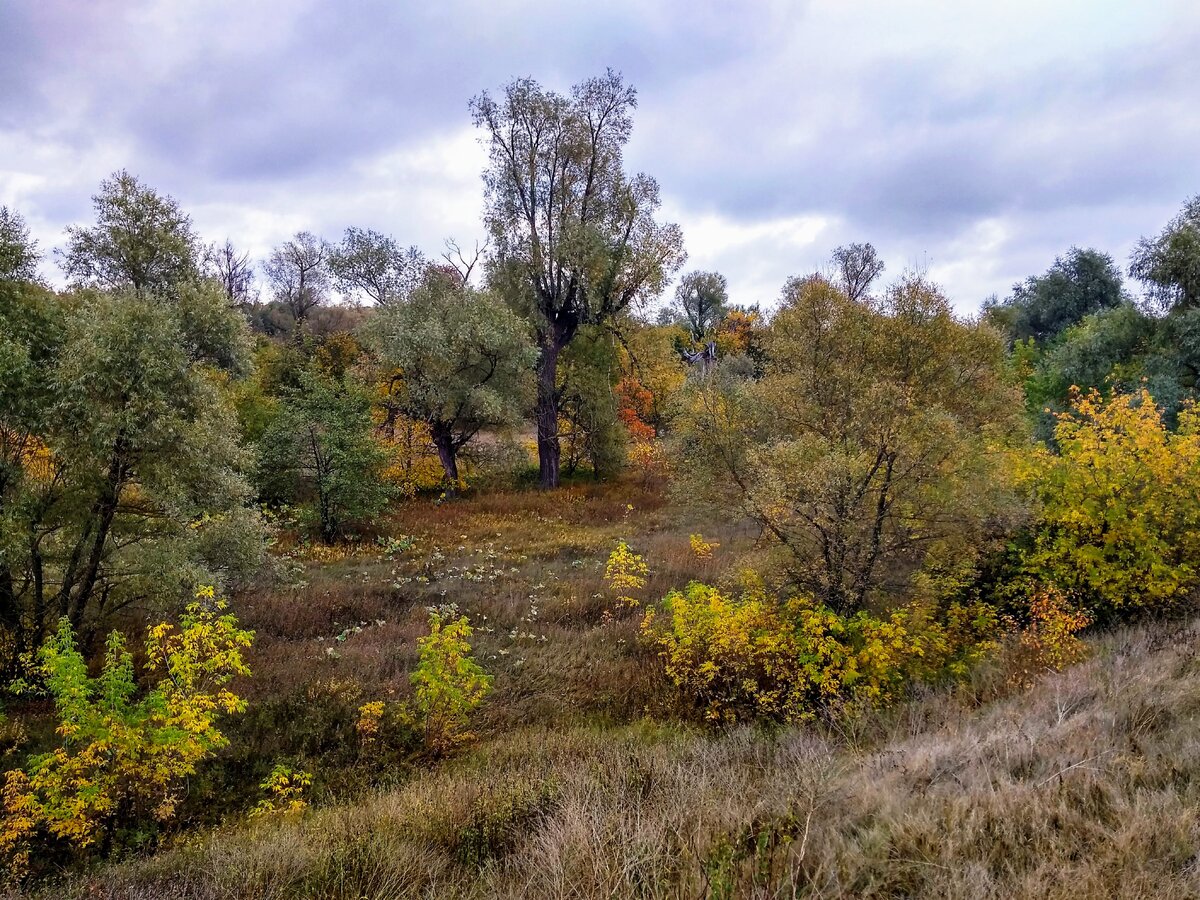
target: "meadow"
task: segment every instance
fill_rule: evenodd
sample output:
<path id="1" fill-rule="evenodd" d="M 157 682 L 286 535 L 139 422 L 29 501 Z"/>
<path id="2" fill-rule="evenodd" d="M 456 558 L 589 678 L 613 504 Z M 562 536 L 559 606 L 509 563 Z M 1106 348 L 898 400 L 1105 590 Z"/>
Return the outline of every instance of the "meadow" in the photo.
<path id="1" fill-rule="evenodd" d="M 629 480 L 613 485 L 572 485 L 553 495 L 527 490 L 501 491 L 449 504 L 417 503 L 388 520 L 388 531 L 413 538 L 402 553 L 368 542 L 319 560 L 303 553 L 305 586 L 244 599 L 237 610 L 256 633 L 246 716 L 231 721 L 232 746 L 204 777 L 227 779 L 227 791 L 243 790 L 262 773 L 254 760 L 289 758 L 315 772 L 307 813 L 246 823 L 222 790 L 196 820 L 228 818 L 227 824 L 190 822 L 153 858 L 137 856 L 49 889 L 45 896 L 91 898 L 628 897 L 1191 897 L 1199 890 L 1196 719 L 1200 706 L 1200 627 L 1190 618 L 1116 630 L 1091 641 L 1091 660 L 1015 691 L 997 666 L 981 666 L 964 685 L 927 691 L 893 708 L 815 727 L 740 727 L 720 732 L 679 723 L 666 714 L 656 659 L 638 644 L 637 614 L 614 615 L 601 570 L 611 544 L 623 537 L 652 561 L 648 597 L 689 579 L 712 580 L 753 541 L 749 530 L 730 527 L 704 535 L 722 545 L 701 561 L 688 544 L 693 524 L 665 501 L 660 487 Z M 476 623 L 476 656 L 497 680 L 473 724 L 474 742 L 451 759 L 434 762 L 382 758 L 355 735 L 356 710 L 367 699 L 404 697 L 426 606 L 453 602 Z"/>

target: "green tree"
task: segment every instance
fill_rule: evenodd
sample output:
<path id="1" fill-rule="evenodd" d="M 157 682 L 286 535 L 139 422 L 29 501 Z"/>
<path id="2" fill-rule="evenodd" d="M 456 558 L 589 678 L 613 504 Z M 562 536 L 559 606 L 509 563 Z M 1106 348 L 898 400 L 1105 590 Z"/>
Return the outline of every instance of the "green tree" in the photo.
<path id="1" fill-rule="evenodd" d="M 1187 202 L 1178 216 L 1170 222 L 1157 237 L 1140 239 L 1131 257 L 1130 275 L 1146 284 L 1151 297 L 1164 309 L 1190 309 L 1200 306 L 1200 194 Z"/>
<path id="2" fill-rule="evenodd" d="M 330 543 L 369 522 L 383 509 L 389 495 L 381 476 L 387 454 L 374 438 L 370 394 L 349 375 L 338 379 L 309 368 L 299 376 L 299 386 L 284 393 L 275 416 L 265 430 L 260 445 L 259 476 L 268 493 L 279 499 L 305 504 L 322 541 Z"/>
<path id="3" fill-rule="evenodd" d="M 51 623 L 63 615 L 86 638 L 119 609 L 165 595 L 173 584 L 181 594 L 198 581 L 225 583 L 238 580 L 260 565 L 263 541 L 244 472 L 251 462 L 240 442 L 219 361 L 238 367 L 247 345 L 244 323 L 215 286 L 186 287 L 179 302 L 165 302 L 150 293 L 87 293 L 60 299 L 32 285 L 0 284 L 0 331 L 0 365 L 5 371 L 0 396 L 0 613 L 18 650 L 35 648 Z"/>
<path id="4" fill-rule="evenodd" d="M 729 304 L 727 279 L 721 273 L 694 271 L 684 275 L 676 289 L 673 308 L 679 321 L 686 324 L 694 344 L 702 344 L 713 337 L 714 332 L 728 311 Z"/>
<path id="5" fill-rule="evenodd" d="M 397 373 L 391 394 L 403 415 L 428 425 L 451 491 L 459 484 L 458 453 L 483 429 L 518 425 L 531 399 L 532 369 L 536 355 L 523 322 L 496 296 L 475 290 L 454 275 L 434 268 L 407 300 L 386 305 L 370 325 L 380 361 Z"/>
<path id="6" fill-rule="evenodd" d="M 0 206 L 0 280 L 38 281 L 38 267 L 41 257 L 36 241 L 31 238 L 27 224 L 20 214 L 6 206 Z"/>
<path id="7" fill-rule="evenodd" d="M 67 246 L 59 253 L 63 270 L 75 285 L 170 294 L 178 283 L 194 279 L 198 274 L 199 244 L 189 218 L 171 197 L 159 194 L 123 169 L 102 182 L 100 191 L 92 198 L 97 220 L 93 227 L 72 226 L 67 229 Z"/>
<path id="8" fill-rule="evenodd" d="M 416 247 L 401 249 L 393 238 L 372 230 L 351 227 L 347 229 L 340 244 L 329 250 L 329 267 L 340 290 L 347 293 L 361 293 L 377 306 L 386 306 L 404 299 L 420 284 L 427 266 L 425 258 Z"/>
<path id="9" fill-rule="evenodd" d="M 548 488 L 558 486 L 560 465 L 558 364 L 562 353 L 584 326 L 603 323 L 657 294 L 685 259 L 680 228 L 654 220 L 660 201 L 658 184 L 649 176 L 625 174 L 622 153 L 631 132 L 636 91 L 612 71 L 576 85 L 568 96 L 549 91 L 528 77 L 510 82 L 497 100 L 485 92 L 472 100 L 473 121 L 486 132 L 491 158 L 485 174 L 486 222 L 494 251 L 488 262 L 492 282 L 532 325 L 538 348 L 536 421 L 541 485 Z"/>
<path id="10" fill-rule="evenodd" d="M 1127 302 L 1124 295 L 1121 275 L 1110 256 L 1091 249 L 1072 248 L 1065 256 L 1058 257 L 1048 271 L 1040 276 L 1031 276 L 1025 282 L 1014 286 L 1012 295 L 1001 303 L 993 303 L 986 306 L 985 315 L 990 321 L 1005 331 L 1013 342 L 1029 339 L 1040 345 L 1053 340 L 1091 314 L 1118 307 Z"/>
<path id="11" fill-rule="evenodd" d="M 856 302 L 824 278 L 790 280 L 765 337 L 768 358 L 762 379 L 739 378 L 719 368 L 713 378 L 692 386 L 691 407 L 679 422 L 677 478 L 681 491 L 729 514 L 747 514 L 782 551 L 783 567 L 795 582 L 840 614 L 904 593 L 916 573 L 931 566 L 968 566 L 1010 511 L 1011 498 L 995 448 L 1013 433 L 1020 402 L 1005 380 L 1003 344 L 993 329 L 956 320 L 945 297 L 919 278 L 905 278 L 876 303 Z"/>
<path id="12" fill-rule="evenodd" d="M 584 464 L 590 466 L 594 478 L 598 480 L 614 475 L 626 461 L 628 435 L 620 417 L 620 407 L 614 389 L 621 376 L 620 361 L 617 343 L 612 332 L 592 326 L 584 328 L 563 354 L 559 371 L 560 423 L 565 451 L 561 469 L 571 476 Z"/>

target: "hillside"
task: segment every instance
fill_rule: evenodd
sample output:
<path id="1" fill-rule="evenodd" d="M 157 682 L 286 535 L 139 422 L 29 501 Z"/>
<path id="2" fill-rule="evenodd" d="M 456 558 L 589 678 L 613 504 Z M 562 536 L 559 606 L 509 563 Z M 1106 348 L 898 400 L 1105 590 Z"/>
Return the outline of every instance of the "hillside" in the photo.
<path id="1" fill-rule="evenodd" d="M 646 553 L 653 569 L 649 598 L 690 577 L 717 578 L 724 563 L 749 546 L 749 537 L 729 529 L 712 560 L 698 560 L 687 550 L 687 528 L 654 491 L 629 482 L 615 488 L 573 487 L 554 495 L 503 491 L 420 511 L 394 524 L 416 538 L 410 550 L 307 563 L 308 585 L 297 594 L 265 595 L 239 611 L 260 633 L 252 655 L 251 710 L 234 745 L 249 743 L 260 756 L 324 748 L 316 765 L 318 802 L 302 817 L 195 831 L 153 858 L 129 860 L 53 890 L 46 896 L 102 898 L 683 897 L 1192 897 L 1200 893 L 1197 714 L 1200 709 L 1200 626 L 1193 622 L 1129 628 L 1093 638 L 1091 660 L 1013 694 L 986 667 L 956 691 L 933 690 L 898 707 L 828 727 L 711 732 L 671 723 L 648 708 L 657 676 L 636 653 L 636 617 L 605 617 L 601 563 L 613 541 L 624 536 Z M 331 686 L 354 682 L 359 692 L 344 705 L 402 690 L 424 604 L 455 601 L 479 625 L 477 655 L 496 676 L 495 692 L 481 710 L 476 745 L 441 763 L 388 767 L 345 751 L 347 721 Z M 339 628 L 363 622 L 367 626 L 338 642 Z"/>

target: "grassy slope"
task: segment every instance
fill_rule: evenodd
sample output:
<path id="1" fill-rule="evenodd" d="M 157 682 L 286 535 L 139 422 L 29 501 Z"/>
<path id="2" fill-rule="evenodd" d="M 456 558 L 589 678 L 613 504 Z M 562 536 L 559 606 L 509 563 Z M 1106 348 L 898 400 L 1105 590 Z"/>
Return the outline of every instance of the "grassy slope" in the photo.
<path id="1" fill-rule="evenodd" d="M 717 735 L 641 721 L 641 712 L 656 696 L 652 667 L 636 647 L 634 620 L 605 621 L 600 562 L 618 536 L 629 536 L 655 567 L 651 598 L 691 577 L 713 578 L 748 536 L 706 527 L 725 544 L 714 562 L 695 561 L 687 552 L 687 531 L 652 493 L 627 484 L 617 490 L 573 489 L 557 495 L 511 494 L 400 514 L 395 531 L 419 534 L 420 543 L 403 561 L 346 560 L 319 567 L 300 596 L 261 597 L 246 613 L 260 633 L 252 700 L 279 715 L 328 701 L 329 685 L 351 685 L 352 700 L 402 695 L 424 604 L 453 600 L 481 626 L 477 651 L 498 678 L 474 749 L 457 759 L 339 801 L 337 792 L 377 771 L 337 747 L 337 728 L 320 738 L 335 749 L 324 756 L 269 717 L 256 724 L 258 752 L 308 752 L 332 799 L 299 820 L 204 831 L 151 859 L 133 861 L 52 891 L 53 896 L 122 897 L 786 897 L 1200 897 L 1199 626 L 1124 631 L 1098 641 L 1093 660 L 1019 695 L 991 700 L 985 672 L 975 690 L 933 694 L 839 733 L 738 731 Z M 372 623 L 340 643 L 330 639 L 344 624 Z"/>

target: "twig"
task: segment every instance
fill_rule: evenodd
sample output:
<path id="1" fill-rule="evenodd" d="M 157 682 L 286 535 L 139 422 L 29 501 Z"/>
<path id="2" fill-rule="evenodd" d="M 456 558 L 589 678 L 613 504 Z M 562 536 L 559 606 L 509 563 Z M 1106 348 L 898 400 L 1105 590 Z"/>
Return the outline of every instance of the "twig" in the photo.
<path id="1" fill-rule="evenodd" d="M 1060 778 L 1065 774 L 1070 771 L 1109 754 L 1116 752 L 1114 748 L 1079 761 L 1059 771 L 1045 779 L 1035 785 L 1038 789 L 1056 778 Z"/>

